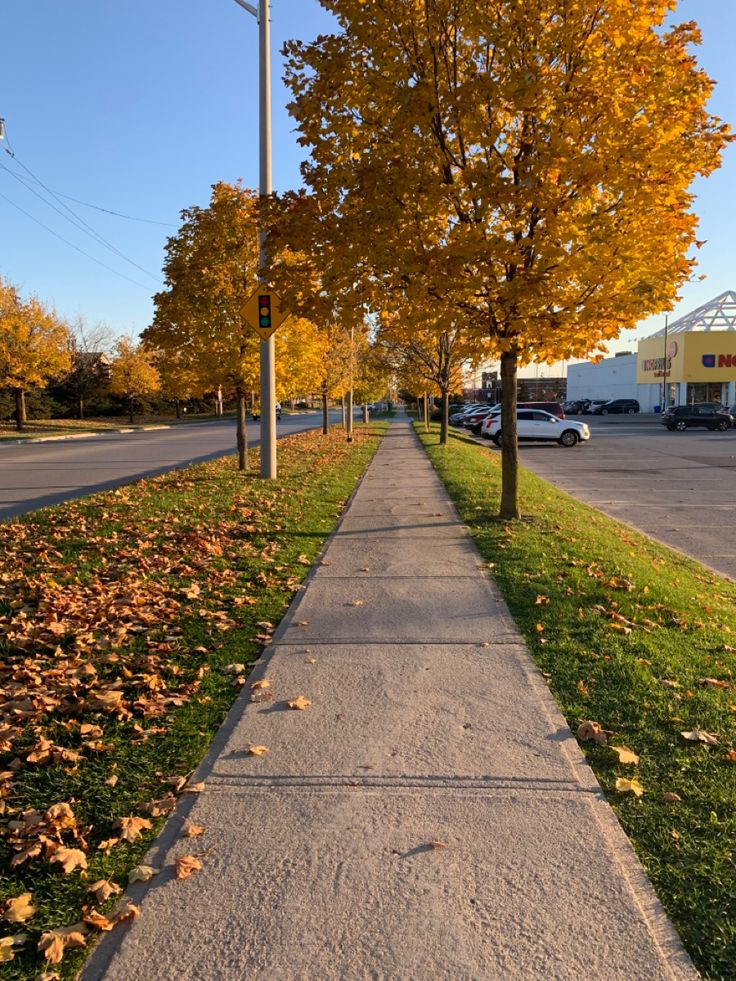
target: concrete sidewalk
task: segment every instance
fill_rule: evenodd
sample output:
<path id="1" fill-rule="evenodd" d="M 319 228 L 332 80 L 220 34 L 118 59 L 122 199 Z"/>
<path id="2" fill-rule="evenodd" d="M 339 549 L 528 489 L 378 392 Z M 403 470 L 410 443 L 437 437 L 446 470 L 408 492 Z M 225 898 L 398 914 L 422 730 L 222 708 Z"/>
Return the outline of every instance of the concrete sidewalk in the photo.
<path id="1" fill-rule="evenodd" d="M 143 912 L 126 933 L 106 934 L 87 967 L 84 979 L 306 979 L 546 979 L 624 981 L 698 977 L 519 635 L 498 592 L 482 569 L 480 558 L 407 421 L 392 425 L 331 541 L 250 680 L 269 678 L 273 701 L 249 703 L 250 688 L 243 692 L 195 779 L 206 781 L 204 793 L 183 801 L 145 861 L 164 870 L 148 884 L 128 890 Z M 202 852 L 202 870 L 182 882 L 172 876 L 176 857 Z M 206 827 L 205 835 L 191 841 L 181 836 L 185 818 Z M 290 710 L 285 703 L 301 693 L 313 703 L 304 711 Z M 250 745 L 266 745 L 268 755 L 249 756 Z"/>

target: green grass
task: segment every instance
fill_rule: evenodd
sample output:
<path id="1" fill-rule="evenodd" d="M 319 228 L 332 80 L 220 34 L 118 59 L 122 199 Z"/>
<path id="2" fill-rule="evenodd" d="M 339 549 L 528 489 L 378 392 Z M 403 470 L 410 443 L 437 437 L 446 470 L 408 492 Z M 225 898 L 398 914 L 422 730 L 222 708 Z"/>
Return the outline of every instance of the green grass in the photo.
<path id="1" fill-rule="evenodd" d="M 271 631 L 265 622 L 276 626 L 379 443 L 385 424 L 356 427 L 352 445 L 336 427 L 325 437 L 312 431 L 279 441 L 279 479 L 271 483 L 258 480 L 258 453 L 252 453 L 249 475 L 238 474 L 232 457 L 182 470 L 0 524 L 0 746 L 0 889 L 3 900 L 31 891 L 37 913 L 24 924 L 2 923 L 1 935 L 28 933 L 26 944 L 0 970 L 1 978 L 33 978 L 44 963 L 36 948 L 41 932 L 75 924 L 93 904 L 86 886 L 104 878 L 126 885 L 128 871 L 138 863 L 164 819 L 153 817 L 147 804 L 171 794 L 170 778 L 186 775 L 199 763 Z M 48 851 L 60 845 L 85 850 L 90 870 L 66 875 L 42 854 L 10 869 L 21 843 L 12 823 L 32 808 L 43 818 Z M 99 850 L 100 843 L 117 835 L 115 820 L 132 815 L 152 818 L 153 828 L 136 841 Z M 64 829 L 49 823 L 48 807 L 63 802 L 71 806 L 77 825 Z M 69 950 L 60 968 L 63 977 L 73 977 L 86 952 Z M 53 743 L 51 760 L 28 759 L 43 738 Z M 121 697 L 118 704 L 102 709 L 98 693 Z M 222 669 L 235 663 L 246 665 L 238 680 Z M 83 734 L 81 724 L 100 726 L 101 734 Z M 28 845 L 38 841 L 38 826 L 28 833 Z"/>
<path id="2" fill-rule="evenodd" d="M 628 747 L 641 757 L 638 766 L 620 765 L 611 749 L 588 742 L 580 744 L 696 965 L 707 979 L 736 978 L 736 746 L 736 584 L 577 501 L 527 471 L 521 470 L 522 521 L 504 522 L 497 518 L 500 495 L 500 455 L 454 432 L 445 448 L 438 445 L 438 426 L 428 435 L 415 423 L 418 434 L 494 576 L 529 647 L 573 731 L 585 720 L 594 720 L 611 733 L 608 744 Z M 641 798 L 615 791 L 616 778 L 636 776 L 646 791 Z M 688 742 L 679 733 L 696 729 L 717 735 L 718 745 Z M 677 794 L 682 800 L 667 803 L 663 794 Z"/>

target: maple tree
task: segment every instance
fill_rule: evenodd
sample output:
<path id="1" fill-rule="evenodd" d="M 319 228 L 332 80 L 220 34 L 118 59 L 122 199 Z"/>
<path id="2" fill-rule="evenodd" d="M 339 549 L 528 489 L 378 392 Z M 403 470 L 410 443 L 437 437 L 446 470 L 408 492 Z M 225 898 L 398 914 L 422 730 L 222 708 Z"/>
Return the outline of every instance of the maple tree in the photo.
<path id="1" fill-rule="evenodd" d="M 51 379 L 61 377 L 71 366 L 68 328 L 54 313 L 47 311 L 36 298 L 24 302 L 15 287 L 0 277 L 0 388 L 8 388 L 14 393 L 16 405 L 15 416 L 17 429 L 21 431 L 26 420 L 25 394 L 34 386 L 45 387 Z"/>
<path id="2" fill-rule="evenodd" d="M 291 111 L 312 157 L 302 168 L 308 191 L 284 199 L 296 247 L 317 252 L 335 279 L 376 283 L 408 304 L 433 302 L 438 326 L 459 321 L 470 337 L 489 339 L 492 355 L 500 360 L 503 396 L 502 517 L 518 517 L 517 369 L 527 363 L 589 356 L 645 316 L 668 308 L 694 266 L 695 221 L 691 180 L 716 168 L 729 132 L 705 107 L 714 83 L 698 67 L 691 48 L 700 40 L 694 23 L 667 27 L 665 20 L 676 0 L 536 0 L 479 4 L 473 0 L 396 0 L 390 4 L 345 0 L 321 0 L 337 20 L 340 30 L 310 43 L 287 43 L 287 82 L 293 94 Z"/>
<path id="3" fill-rule="evenodd" d="M 244 323 L 242 308 L 258 284 L 258 195 L 240 184 L 219 182 L 213 185 L 209 205 L 205 208 L 194 206 L 183 211 L 181 228 L 167 242 L 164 266 L 165 289 L 154 296 L 155 312 L 153 323 L 141 335 L 147 345 L 163 352 L 164 357 L 175 356 L 181 368 L 192 372 L 204 391 L 225 385 L 233 389 L 237 400 L 237 434 L 239 469 L 247 469 L 246 406 L 247 395 L 255 389 L 259 375 L 259 336 Z"/>
<path id="4" fill-rule="evenodd" d="M 110 391 L 125 398 L 128 404 L 130 423 L 134 422 L 135 400 L 156 394 L 161 388 L 160 374 L 156 365 L 156 353 L 148 350 L 141 344 L 136 345 L 130 338 L 122 337 L 116 342 L 114 351 L 115 355 L 110 368 Z"/>

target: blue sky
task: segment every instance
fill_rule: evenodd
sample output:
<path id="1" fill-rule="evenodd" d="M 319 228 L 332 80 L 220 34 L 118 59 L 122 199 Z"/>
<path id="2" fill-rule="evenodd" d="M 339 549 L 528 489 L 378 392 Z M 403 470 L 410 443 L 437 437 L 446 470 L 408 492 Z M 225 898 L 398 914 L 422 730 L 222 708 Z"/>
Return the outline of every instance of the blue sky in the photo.
<path id="1" fill-rule="evenodd" d="M 3 51 L 0 60 L 0 116 L 6 119 L 8 141 L 18 160 L 0 152 L 0 161 L 47 197 L 28 171 L 55 192 L 117 212 L 166 224 L 151 224 L 114 217 L 62 198 L 75 214 L 124 255 L 126 260 L 71 224 L 5 170 L 0 168 L 0 275 L 52 305 L 66 318 L 82 314 L 90 323 L 105 322 L 117 333 L 139 333 L 152 317 L 151 295 L 159 288 L 165 238 L 175 232 L 181 208 L 207 203 L 212 182 L 242 178 L 248 187 L 258 185 L 257 30 L 256 20 L 230 0 L 2 0 Z M 671 317 L 681 315 L 736 284 L 732 258 L 736 213 L 736 144 L 727 149 L 722 170 L 696 186 L 701 239 L 708 240 L 698 256 L 707 280 L 686 285 Z M 316 0 L 272 0 L 274 187 L 280 191 L 298 185 L 301 155 L 286 111 L 279 50 L 287 36 L 308 39 L 330 30 L 331 20 Z M 719 0 L 681 0 L 677 20 L 696 19 L 704 33 L 699 62 L 719 82 L 710 109 L 736 124 L 736 71 L 731 40 L 736 33 L 736 4 Z M 29 215 L 112 269 L 104 268 L 39 226 Z M 663 317 L 641 325 L 636 337 L 658 329 Z M 614 350 L 632 346 L 630 332 L 612 346 Z M 51 198 L 53 205 L 67 215 L 61 201 Z"/>

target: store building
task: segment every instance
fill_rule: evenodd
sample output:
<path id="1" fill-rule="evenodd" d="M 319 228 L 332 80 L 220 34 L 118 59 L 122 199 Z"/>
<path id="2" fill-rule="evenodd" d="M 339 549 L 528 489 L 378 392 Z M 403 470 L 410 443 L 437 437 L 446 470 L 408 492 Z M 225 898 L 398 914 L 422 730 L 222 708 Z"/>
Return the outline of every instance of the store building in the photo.
<path id="1" fill-rule="evenodd" d="M 736 292 L 728 291 L 645 339 L 639 342 L 637 354 L 627 354 L 605 359 L 597 364 L 587 362 L 568 367 L 567 399 L 584 398 L 637 398 L 643 411 L 654 411 L 656 406 L 710 401 L 732 406 L 736 405 Z"/>

